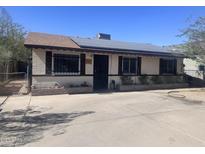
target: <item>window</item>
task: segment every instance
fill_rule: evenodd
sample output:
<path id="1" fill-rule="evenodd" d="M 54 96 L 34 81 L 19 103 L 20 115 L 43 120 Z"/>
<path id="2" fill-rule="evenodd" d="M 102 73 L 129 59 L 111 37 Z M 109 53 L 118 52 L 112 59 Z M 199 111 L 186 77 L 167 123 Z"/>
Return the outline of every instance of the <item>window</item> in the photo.
<path id="1" fill-rule="evenodd" d="M 136 74 L 137 72 L 137 59 L 135 58 L 123 58 L 123 64 L 122 62 L 123 68 L 122 66 L 123 71 L 122 69 L 123 74 Z"/>
<path id="2" fill-rule="evenodd" d="M 79 73 L 79 57 L 78 55 L 74 55 L 58 54 L 54 54 L 54 73 L 64 73 L 75 74 Z"/>
<path id="3" fill-rule="evenodd" d="M 160 59 L 160 74 L 176 74 L 176 59 Z"/>

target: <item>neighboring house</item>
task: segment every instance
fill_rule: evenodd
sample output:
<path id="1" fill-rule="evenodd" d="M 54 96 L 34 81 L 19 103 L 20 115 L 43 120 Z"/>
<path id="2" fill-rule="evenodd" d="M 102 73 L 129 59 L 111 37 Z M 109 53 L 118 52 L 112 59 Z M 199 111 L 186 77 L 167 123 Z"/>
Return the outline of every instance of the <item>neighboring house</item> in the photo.
<path id="1" fill-rule="evenodd" d="M 187 57 L 186 59 L 185 57 L 183 61 L 184 65 L 184 73 L 190 76 L 197 78 L 204 79 L 204 77 L 205 65 L 201 63 L 197 62 L 197 61 Z M 183 46 L 183 44 L 179 44 L 177 45 L 165 46 L 164 48 L 173 52 L 178 52 L 178 53 L 182 52 L 180 53 L 184 52 L 182 48 L 179 47 Z"/>
<path id="2" fill-rule="evenodd" d="M 173 53 L 161 47 L 150 44 L 124 42 L 111 40 L 111 35 L 99 33 L 96 38 L 90 38 L 70 37 L 58 35 L 53 35 L 41 33 L 32 33 L 34 32 L 28 34 L 24 45 L 32 50 L 32 83 L 33 85 L 46 82 L 56 82 L 62 85 L 68 86 L 87 85 L 91 87 L 95 90 L 107 89 L 111 89 L 122 84 L 122 77 L 127 76 L 131 78 L 135 84 L 139 83 L 139 76 L 183 76 L 183 55 L 181 54 Z"/>
<path id="3" fill-rule="evenodd" d="M 184 71 L 186 74 L 196 78 L 204 79 L 204 75 L 205 71 L 204 73 L 205 69 L 205 65 L 198 62 L 194 60 L 187 58 L 184 59 L 184 64 L 185 68 L 184 66 Z"/>

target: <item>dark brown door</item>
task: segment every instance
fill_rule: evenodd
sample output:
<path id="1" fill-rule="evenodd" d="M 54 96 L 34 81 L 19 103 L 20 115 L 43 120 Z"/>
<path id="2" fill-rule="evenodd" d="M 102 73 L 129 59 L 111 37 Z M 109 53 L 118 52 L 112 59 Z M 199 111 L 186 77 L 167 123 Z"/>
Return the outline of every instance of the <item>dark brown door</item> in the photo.
<path id="1" fill-rule="evenodd" d="M 94 55 L 94 90 L 106 90 L 108 87 L 108 56 L 104 55 Z"/>

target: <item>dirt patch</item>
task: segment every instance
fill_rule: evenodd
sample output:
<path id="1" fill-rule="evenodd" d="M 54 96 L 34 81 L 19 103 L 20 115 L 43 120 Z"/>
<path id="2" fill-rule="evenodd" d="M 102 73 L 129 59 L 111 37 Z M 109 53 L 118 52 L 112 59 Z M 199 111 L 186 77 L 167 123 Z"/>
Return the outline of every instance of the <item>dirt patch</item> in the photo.
<path id="1" fill-rule="evenodd" d="M 13 81 L 9 81 L 8 83 L 1 85 L 0 86 L 0 96 L 4 96 L 17 95 L 22 87 L 26 82 L 25 80 L 15 80 Z"/>
<path id="2" fill-rule="evenodd" d="M 191 91 L 193 90 L 187 91 L 172 91 L 168 92 L 168 95 L 171 97 L 182 100 L 187 104 L 193 104 L 200 105 L 204 103 L 205 103 L 205 91 L 204 89 L 202 90 L 195 90 Z"/>

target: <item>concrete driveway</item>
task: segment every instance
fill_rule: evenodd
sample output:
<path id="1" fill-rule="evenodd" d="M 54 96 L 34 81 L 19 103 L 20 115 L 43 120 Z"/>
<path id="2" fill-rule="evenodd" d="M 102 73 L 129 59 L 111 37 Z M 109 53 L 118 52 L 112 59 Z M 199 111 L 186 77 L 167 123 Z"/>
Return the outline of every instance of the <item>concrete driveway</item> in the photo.
<path id="1" fill-rule="evenodd" d="M 111 93 L 91 94 L 69 95 L 43 96 L 38 96 L 32 97 L 28 96 L 10 97 L 3 106 L 3 110 L 0 114 L 0 145 L 3 146 L 205 146 L 205 106 L 204 102 L 196 103 L 175 97 L 171 97 L 167 95 L 168 90 L 161 90 L 159 91 L 133 92 Z"/>

